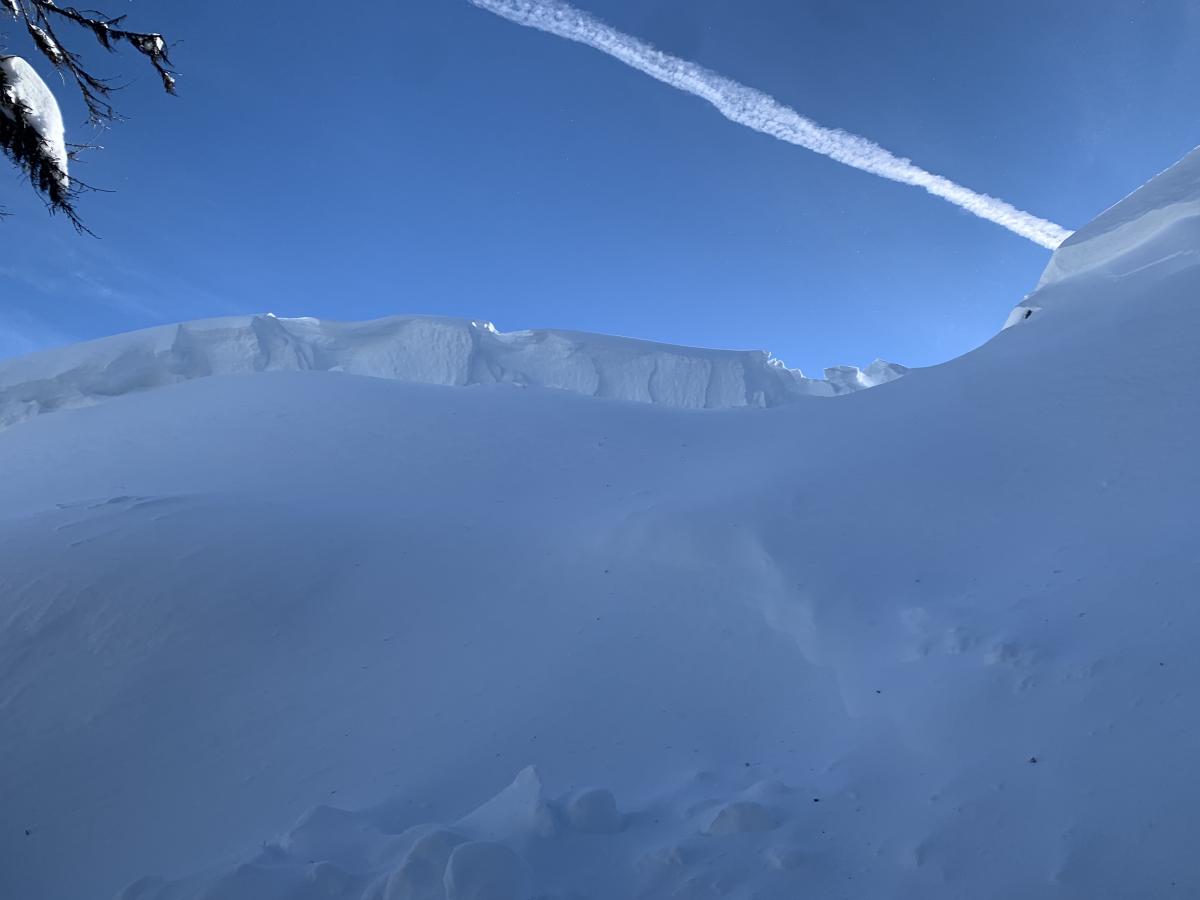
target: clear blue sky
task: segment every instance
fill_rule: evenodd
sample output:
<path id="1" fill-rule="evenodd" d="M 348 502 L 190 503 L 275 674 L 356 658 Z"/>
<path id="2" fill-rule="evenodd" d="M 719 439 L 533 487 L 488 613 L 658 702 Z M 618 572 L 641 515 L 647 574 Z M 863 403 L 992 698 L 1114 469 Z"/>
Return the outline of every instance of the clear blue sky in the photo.
<path id="1" fill-rule="evenodd" d="M 175 40 L 181 97 L 163 96 L 149 67 L 90 50 L 95 67 L 130 81 L 117 103 L 130 120 L 100 137 L 106 148 L 76 168 L 83 179 L 116 192 L 85 197 L 81 210 L 101 241 L 75 235 L 64 220 L 52 218 L 6 168 L 0 202 L 15 216 L 0 223 L 0 355 L 172 321 L 252 311 L 355 320 L 403 312 L 483 317 L 506 329 L 559 326 L 707 346 L 768 349 L 806 371 L 883 357 L 918 366 L 946 360 L 984 341 L 1037 278 L 1048 252 L 912 188 L 892 184 L 731 124 L 707 106 L 582 46 L 512 25 L 459 0 L 417 0 L 348 6 L 275 0 L 197 3 L 95 1 Z M 578 4 L 624 30 L 773 95 L 823 124 L 855 131 L 939 174 L 1076 228 L 1200 142 L 1200 0 L 1017 0 L 990 4 L 947 0 L 585 0 Z M 79 105 L 64 88 L 71 138 L 90 140 Z"/>

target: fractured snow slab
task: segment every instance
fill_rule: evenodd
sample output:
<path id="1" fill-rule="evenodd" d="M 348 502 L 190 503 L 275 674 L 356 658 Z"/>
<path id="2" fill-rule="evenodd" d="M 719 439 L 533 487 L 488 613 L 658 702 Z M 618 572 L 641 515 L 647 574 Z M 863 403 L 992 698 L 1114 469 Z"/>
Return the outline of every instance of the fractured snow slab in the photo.
<path id="1" fill-rule="evenodd" d="M 0 362 L 0 428 L 58 409 L 93 405 L 115 396 L 207 376 L 272 371 L 336 371 L 415 383 L 462 386 L 499 383 L 559 389 L 589 396 L 689 408 L 771 407 L 809 396 L 832 397 L 891 381 L 908 372 L 905 367 L 879 360 L 862 370 L 847 366 L 826 370 L 826 380 L 809 378 L 762 351 L 733 351 L 690 348 L 599 334 L 550 330 L 501 333 L 489 322 L 425 316 L 400 316 L 359 323 L 340 323 L 307 318 L 288 319 L 267 315 L 206 320 L 144 330 Z"/>

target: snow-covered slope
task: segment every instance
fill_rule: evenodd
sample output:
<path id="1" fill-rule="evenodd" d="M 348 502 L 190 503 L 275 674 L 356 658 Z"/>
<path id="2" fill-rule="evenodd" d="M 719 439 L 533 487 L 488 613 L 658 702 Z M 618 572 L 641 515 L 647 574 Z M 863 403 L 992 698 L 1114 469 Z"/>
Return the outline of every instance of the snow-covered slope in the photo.
<path id="1" fill-rule="evenodd" d="M 0 362 L 0 428 L 48 411 L 89 405 L 127 393 L 212 375 L 275 371 L 333 371 L 419 383 L 463 386 L 502 383 L 563 389 L 592 396 L 693 408 L 775 406 L 805 396 L 833 396 L 884 383 L 906 373 L 905 367 L 878 360 L 863 370 L 846 366 L 828 369 L 824 380 L 810 379 L 762 351 L 725 351 L 688 348 L 602 335 L 551 330 L 502 333 L 486 322 L 422 316 L 394 317 L 363 323 L 335 323 L 308 318 L 286 319 L 267 315 L 218 319 L 155 328 Z"/>
<path id="2" fill-rule="evenodd" d="M 1043 309 L 1082 304 L 1087 310 L 1072 311 L 1071 315 L 1104 315 L 1097 307 L 1135 301 L 1134 293 L 1143 290 L 1157 291 L 1161 282 L 1173 280 L 1177 272 L 1189 279 L 1200 257 L 1200 147 L 1068 238 L 1054 254 L 1035 291 L 1014 310 L 1005 326 L 1010 326 Z"/>
<path id="3" fill-rule="evenodd" d="M 0 435 L 0 897 L 72 899 L 122 895 L 130 900 L 530 900 L 535 897 L 982 900 L 1200 896 L 1200 859 L 1192 844 L 1200 784 L 1196 778 L 1200 547 L 1197 535 L 1200 272 L 1166 228 L 1139 249 L 1145 263 L 1030 317 L 964 358 L 831 403 L 811 398 L 754 414 L 605 402 L 564 392 L 448 388 L 322 372 L 283 372 L 198 379 L 32 420 Z M 1134 196 L 1147 216 L 1175 200 Z"/>

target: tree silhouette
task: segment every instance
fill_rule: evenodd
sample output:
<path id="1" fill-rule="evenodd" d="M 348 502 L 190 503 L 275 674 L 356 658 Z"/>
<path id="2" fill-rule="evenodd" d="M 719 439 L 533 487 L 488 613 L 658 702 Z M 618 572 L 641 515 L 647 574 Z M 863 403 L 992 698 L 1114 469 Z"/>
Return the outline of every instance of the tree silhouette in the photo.
<path id="1" fill-rule="evenodd" d="M 175 94 L 175 77 L 166 42 L 161 34 L 132 31 L 122 27 L 126 16 L 109 17 L 98 11 L 59 5 L 55 0 L 0 0 L 0 14 L 9 13 L 18 27 L 25 30 L 42 56 L 80 91 L 93 125 L 104 126 L 120 119 L 110 100 L 117 87 L 111 80 L 94 75 L 60 34 L 73 38 L 88 33 L 107 51 L 114 52 L 127 45 L 151 63 L 168 93 Z M 86 185 L 69 175 L 61 142 L 51 134 L 46 122 L 60 115 L 53 95 L 29 65 L 18 57 L 0 55 L 0 149 L 28 178 L 35 191 L 45 200 L 50 211 L 64 214 L 79 231 L 86 231 L 74 204 Z"/>

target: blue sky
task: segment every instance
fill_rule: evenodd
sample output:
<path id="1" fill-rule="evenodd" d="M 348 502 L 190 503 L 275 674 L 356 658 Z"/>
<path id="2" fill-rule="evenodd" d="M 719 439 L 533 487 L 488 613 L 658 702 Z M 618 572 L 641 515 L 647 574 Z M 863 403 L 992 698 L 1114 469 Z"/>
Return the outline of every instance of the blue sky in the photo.
<path id="1" fill-rule="evenodd" d="M 556 326 L 707 346 L 767 349 L 807 371 L 882 357 L 918 366 L 944 361 L 984 341 L 1038 277 L 1048 251 L 914 189 L 881 180 L 732 124 L 705 105 L 587 48 L 510 24 L 459 0 L 405 0 L 346 15 L 337 4 L 292 2 L 130 3 L 107 0 L 111 11 L 130 12 L 130 26 L 161 30 L 178 43 L 181 97 L 163 97 L 148 66 L 89 51 L 96 67 L 130 82 L 117 101 L 127 117 L 75 171 L 111 193 L 87 196 L 81 210 L 100 240 L 76 236 L 64 220 L 51 218 L 7 168 L 0 201 L 14 216 L 0 223 L 0 356 L 165 322 L 252 312 L 358 320 L 401 312 L 484 317 L 506 330 Z M 578 4 L 619 28 L 778 98 L 825 125 L 857 132 L 932 171 L 1075 228 L 1200 143 L 1200 0 L 1011 0 L 1005 4 L 823 0 L 587 0 Z M 92 140 L 75 99 L 63 90 L 71 139 Z"/>

